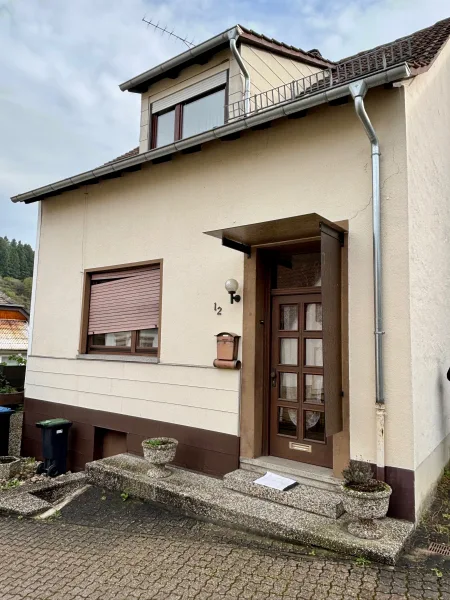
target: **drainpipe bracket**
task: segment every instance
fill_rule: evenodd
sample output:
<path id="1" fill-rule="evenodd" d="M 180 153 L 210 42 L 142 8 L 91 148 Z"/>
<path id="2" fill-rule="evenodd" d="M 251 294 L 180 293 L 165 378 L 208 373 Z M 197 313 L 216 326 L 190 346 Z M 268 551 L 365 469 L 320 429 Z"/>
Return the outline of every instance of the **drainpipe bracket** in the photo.
<path id="1" fill-rule="evenodd" d="M 367 84 L 365 80 L 355 81 L 349 85 L 349 90 L 353 98 L 360 97 L 364 98 L 366 94 L 368 89 Z"/>

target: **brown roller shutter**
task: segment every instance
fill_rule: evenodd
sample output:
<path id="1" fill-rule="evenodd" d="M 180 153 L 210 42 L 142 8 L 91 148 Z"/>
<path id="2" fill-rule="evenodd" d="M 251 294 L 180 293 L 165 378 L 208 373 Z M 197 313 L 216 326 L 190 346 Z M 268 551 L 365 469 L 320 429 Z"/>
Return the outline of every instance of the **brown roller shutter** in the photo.
<path id="1" fill-rule="evenodd" d="M 88 335 L 155 328 L 159 326 L 160 282 L 160 268 L 153 266 L 149 268 L 142 268 L 120 272 L 112 272 L 92 275 L 89 316 Z"/>
<path id="2" fill-rule="evenodd" d="M 322 288 L 323 323 L 324 387 L 326 418 L 326 435 L 330 436 L 342 430 L 342 379 L 341 356 L 341 245 L 340 238 L 342 234 L 321 222 L 321 266 Z"/>

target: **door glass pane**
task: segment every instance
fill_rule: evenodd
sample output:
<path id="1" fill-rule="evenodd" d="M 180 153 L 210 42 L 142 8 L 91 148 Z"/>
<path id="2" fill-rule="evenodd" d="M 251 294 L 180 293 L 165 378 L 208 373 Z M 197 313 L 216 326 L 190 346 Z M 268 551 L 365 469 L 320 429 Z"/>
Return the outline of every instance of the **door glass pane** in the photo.
<path id="1" fill-rule="evenodd" d="M 316 411 L 304 411 L 304 438 L 315 441 L 325 441 L 325 413 Z"/>
<path id="2" fill-rule="evenodd" d="M 298 413 L 297 410 L 284 407 L 278 407 L 278 432 L 279 434 L 297 437 L 297 417 Z"/>
<path id="3" fill-rule="evenodd" d="M 282 305 L 280 308 L 280 330 L 298 331 L 298 305 Z"/>
<path id="4" fill-rule="evenodd" d="M 182 137 L 185 138 L 207 131 L 224 124 L 225 90 L 223 89 L 186 104 L 183 106 Z"/>
<path id="5" fill-rule="evenodd" d="M 298 365 L 298 339 L 294 338 L 281 338 L 280 341 L 280 364 L 285 365 Z"/>
<path id="6" fill-rule="evenodd" d="M 322 330 L 322 303 L 311 303 L 306 305 L 305 310 L 306 311 L 305 318 L 305 329 L 308 331 L 318 331 Z"/>
<path id="7" fill-rule="evenodd" d="M 320 404 L 324 403 L 323 376 L 319 375 L 305 374 L 305 386 L 304 401 L 305 403 Z"/>
<path id="8" fill-rule="evenodd" d="M 174 109 L 162 114 L 157 116 L 157 126 L 156 143 L 156 147 L 160 147 L 174 142 L 175 122 L 175 111 Z"/>
<path id="9" fill-rule="evenodd" d="M 322 339 L 305 339 L 305 366 L 316 366 L 320 367 L 324 365 L 323 364 Z"/>
<path id="10" fill-rule="evenodd" d="M 276 267 L 276 286 L 278 289 L 302 287 L 310 287 L 321 286 L 321 256 L 320 252 L 308 253 L 290 256 L 280 262 Z"/>
<path id="11" fill-rule="evenodd" d="M 280 399 L 293 401 L 297 401 L 297 373 L 286 373 L 280 372 L 280 386 L 279 395 Z"/>

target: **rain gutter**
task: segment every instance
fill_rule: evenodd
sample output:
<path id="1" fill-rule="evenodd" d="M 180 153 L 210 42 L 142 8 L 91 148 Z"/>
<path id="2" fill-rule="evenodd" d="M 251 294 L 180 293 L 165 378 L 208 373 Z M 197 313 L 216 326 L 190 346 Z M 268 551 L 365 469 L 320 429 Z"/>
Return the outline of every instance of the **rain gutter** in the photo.
<path id="1" fill-rule="evenodd" d="M 99 167 L 95 169 L 25 193 L 17 195 L 10 199 L 14 202 L 32 202 L 49 195 L 53 195 L 62 191 L 67 188 L 73 188 L 79 185 L 97 181 L 103 177 L 109 177 L 114 174 L 135 170 L 143 164 L 175 154 L 217 139 L 222 139 L 240 132 L 257 127 L 263 124 L 347 96 L 351 95 L 350 88 L 351 82 L 311 94 L 298 100 L 290 101 L 237 120 L 195 136 L 183 139 L 163 147 L 150 150 L 133 157 Z M 368 76 L 363 80 L 368 89 L 406 78 L 411 75 L 408 65 L 405 63 Z"/>
<path id="2" fill-rule="evenodd" d="M 237 39 L 242 31 L 238 27 L 234 27 L 198 45 L 143 73 L 119 85 L 120 90 L 125 91 L 131 90 L 141 85 L 145 85 L 149 80 L 163 76 L 167 76 L 167 73 L 184 65 L 191 59 L 195 59 L 201 55 L 213 50 L 221 45 L 228 46 L 230 38 Z"/>

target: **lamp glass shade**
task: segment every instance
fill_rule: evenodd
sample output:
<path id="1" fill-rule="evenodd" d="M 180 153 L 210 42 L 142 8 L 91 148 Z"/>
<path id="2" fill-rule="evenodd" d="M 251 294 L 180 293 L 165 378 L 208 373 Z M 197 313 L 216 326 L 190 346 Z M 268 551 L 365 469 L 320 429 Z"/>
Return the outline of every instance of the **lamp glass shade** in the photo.
<path id="1" fill-rule="evenodd" d="M 225 289 L 230 293 L 236 292 L 237 291 L 239 286 L 238 282 L 234 279 L 228 279 L 225 283 Z"/>

